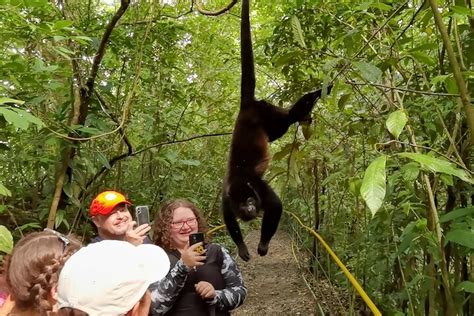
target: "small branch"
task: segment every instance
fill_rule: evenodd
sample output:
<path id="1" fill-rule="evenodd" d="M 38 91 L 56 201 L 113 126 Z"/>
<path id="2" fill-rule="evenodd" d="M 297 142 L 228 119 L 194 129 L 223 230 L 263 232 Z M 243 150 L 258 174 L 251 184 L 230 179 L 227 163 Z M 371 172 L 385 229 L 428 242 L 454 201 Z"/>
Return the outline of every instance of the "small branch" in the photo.
<path id="1" fill-rule="evenodd" d="M 198 0 L 193 0 L 193 1 L 196 5 L 198 12 L 204 15 L 211 16 L 217 16 L 222 14 L 230 10 L 238 1 L 239 0 L 231 0 L 231 1 L 227 6 L 220 10 L 214 12 L 205 10 L 202 5 Z"/>
<path id="2" fill-rule="evenodd" d="M 231 135 L 231 132 L 222 132 L 224 133 L 209 134 L 199 135 L 191 137 L 186 139 L 170 141 L 160 143 L 149 146 L 139 150 L 135 152 L 131 152 L 123 153 L 110 159 L 109 162 L 110 168 L 116 163 L 121 160 L 130 157 L 135 156 L 150 149 L 167 145 L 181 143 L 186 142 L 197 139 L 209 137 L 214 137 Z M 104 166 L 86 183 L 85 187 L 86 189 L 105 172 L 110 169 Z M 81 191 L 80 197 L 81 197 L 85 191 Z"/>
<path id="3" fill-rule="evenodd" d="M 393 49 L 393 47 L 397 42 L 403 35 L 408 29 L 409 27 L 413 25 L 414 22 L 416 17 L 421 11 L 425 5 L 426 4 L 426 0 L 423 1 L 423 2 L 412 17 L 408 24 L 406 26 L 402 31 L 397 37 L 392 44 L 390 48 L 391 53 Z"/>
<path id="4" fill-rule="evenodd" d="M 120 126 L 120 122 L 113 113 L 110 113 L 109 108 L 104 98 L 96 91 L 94 91 L 96 96 L 98 99 L 104 112 L 120 127 L 119 131 L 128 149 L 128 155 L 132 154 L 133 150 L 133 148 L 128 138 L 125 133 L 124 129 Z"/>
<path id="5" fill-rule="evenodd" d="M 186 142 L 197 139 L 209 137 L 215 137 L 231 135 L 233 133 L 229 132 L 224 132 L 222 133 L 208 134 L 193 136 L 189 138 L 185 139 L 169 141 L 163 142 L 156 144 L 148 146 L 133 153 L 131 156 L 134 156 L 139 154 L 145 151 L 149 150 L 153 148 L 160 147 L 167 145 L 181 143 Z"/>
<path id="6" fill-rule="evenodd" d="M 144 20 L 142 21 L 130 22 L 126 22 L 119 24 L 122 25 L 139 25 L 143 24 L 154 23 L 160 20 L 161 20 L 162 17 L 165 17 L 174 19 L 178 19 L 182 17 L 192 13 L 193 11 L 194 1 L 191 1 L 191 5 L 188 11 L 185 12 L 177 15 L 178 16 L 174 16 L 165 14 L 161 14 L 151 19 Z"/>
<path id="7" fill-rule="evenodd" d="M 444 97 L 458 97 L 461 96 L 457 94 L 443 93 L 438 93 L 426 91 L 421 91 L 398 87 L 388 86 L 380 84 L 370 83 L 359 83 L 354 81 L 348 80 L 345 82 L 352 85 L 361 86 L 368 85 L 377 87 L 382 88 L 394 90 L 403 91 L 417 94 L 428 95 Z"/>

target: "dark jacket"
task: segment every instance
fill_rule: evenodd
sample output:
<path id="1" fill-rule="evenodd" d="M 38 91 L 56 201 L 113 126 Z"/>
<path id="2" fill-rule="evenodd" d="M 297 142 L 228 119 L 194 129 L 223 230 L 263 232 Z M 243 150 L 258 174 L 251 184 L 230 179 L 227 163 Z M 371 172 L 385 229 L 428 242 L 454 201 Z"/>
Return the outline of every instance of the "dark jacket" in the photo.
<path id="1" fill-rule="evenodd" d="M 206 260 L 205 264 L 195 269 L 190 269 L 183 264 L 180 253 L 176 250 L 169 252 L 168 254 L 172 268 L 166 277 L 160 281 L 152 284 L 150 288 L 152 300 L 151 315 L 191 315 L 195 316 L 220 315 L 230 315 L 229 311 L 241 305 L 246 297 L 247 291 L 244 285 L 242 276 L 236 264 L 226 249 L 216 244 L 208 244 L 206 247 Z M 214 286 L 216 292 L 216 296 L 213 300 L 207 301 L 203 300 L 195 291 L 194 285 L 200 281 L 206 281 L 210 283 Z"/>

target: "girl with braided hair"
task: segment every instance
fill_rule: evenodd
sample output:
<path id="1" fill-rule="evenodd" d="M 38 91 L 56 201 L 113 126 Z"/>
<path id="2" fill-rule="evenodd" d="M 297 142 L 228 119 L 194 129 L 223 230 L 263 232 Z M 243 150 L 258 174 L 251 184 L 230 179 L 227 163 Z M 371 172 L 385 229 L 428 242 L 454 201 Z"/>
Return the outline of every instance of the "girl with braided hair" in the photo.
<path id="1" fill-rule="evenodd" d="M 60 270 L 67 259 L 81 247 L 81 243 L 77 239 L 63 235 L 53 230 L 47 229 L 41 232 L 33 232 L 21 238 L 15 246 L 9 259 L 6 263 L 6 280 L 14 306 L 8 315 L 47 315 L 49 311 L 54 311 L 56 287 Z"/>

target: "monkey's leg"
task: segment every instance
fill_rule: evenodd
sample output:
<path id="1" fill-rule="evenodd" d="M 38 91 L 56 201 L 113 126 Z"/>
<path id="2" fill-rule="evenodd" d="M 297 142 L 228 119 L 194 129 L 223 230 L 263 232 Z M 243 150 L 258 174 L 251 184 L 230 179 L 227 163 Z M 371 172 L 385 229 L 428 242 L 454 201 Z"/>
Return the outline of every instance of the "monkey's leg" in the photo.
<path id="1" fill-rule="evenodd" d="M 231 202 L 229 196 L 224 195 L 222 204 L 223 208 L 223 213 L 224 221 L 226 225 L 228 231 L 232 239 L 237 246 L 238 247 L 239 255 L 244 261 L 248 261 L 250 259 L 250 255 L 247 247 L 243 239 L 241 231 L 234 212 L 232 208 Z"/>
<path id="2" fill-rule="evenodd" d="M 261 230 L 261 236 L 257 251 L 260 256 L 263 256 L 267 254 L 270 241 L 277 229 L 282 213 L 282 204 L 280 199 L 278 196 L 268 184 L 262 181 L 262 186 L 264 186 L 263 194 L 261 195 L 262 199 L 262 207 L 264 211 Z"/>

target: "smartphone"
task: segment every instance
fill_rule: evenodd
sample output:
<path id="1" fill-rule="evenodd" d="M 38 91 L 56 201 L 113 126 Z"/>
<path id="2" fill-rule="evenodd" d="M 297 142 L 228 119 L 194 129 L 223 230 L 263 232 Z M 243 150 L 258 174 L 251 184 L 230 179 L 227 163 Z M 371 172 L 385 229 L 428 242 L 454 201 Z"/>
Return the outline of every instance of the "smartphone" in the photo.
<path id="1" fill-rule="evenodd" d="M 135 212 L 137 224 L 137 226 L 139 226 L 143 224 L 148 224 L 150 223 L 149 212 L 149 207 L 145 205 L 135 206 Z"/>
<path id="2" fill-rule="evenodd" d="M 204 233 L 200 232 L 196 233 L 194 233 L 189 235 L 189 244 L 190 246 L 199 242 L 203 242 L 203 245 L 200 246 L 195 249 L 195 251 L 201 255 L 204 254 L 205 250 L 204 245 Z"/>

